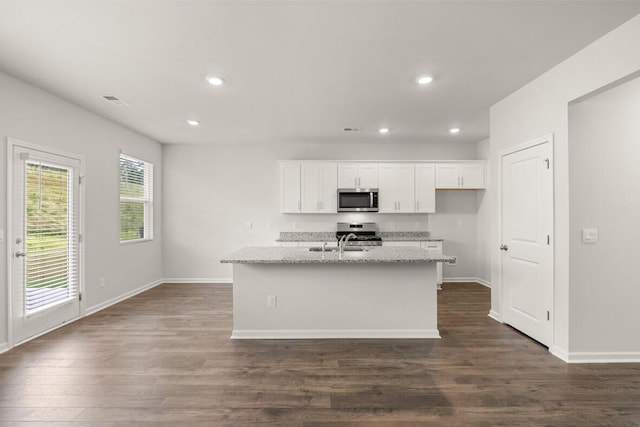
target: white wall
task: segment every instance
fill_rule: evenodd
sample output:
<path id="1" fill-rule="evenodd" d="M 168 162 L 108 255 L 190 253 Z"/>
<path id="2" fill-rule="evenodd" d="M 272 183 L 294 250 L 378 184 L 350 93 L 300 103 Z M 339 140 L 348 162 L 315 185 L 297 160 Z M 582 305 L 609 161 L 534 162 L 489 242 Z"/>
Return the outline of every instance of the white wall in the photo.
<path id="1" fill-rule="evenodd" d="M 491 285 L 491 246 L 492 242 L 491 223 L 491 207 L 488 193 L 491 193 L 491 178 L 490 174 L 491 170 L 488 164 L 487 169 L 487 175 L 484 180 L 488 184 L 486 190 L 477 191 L 476 195 L 477 199 L 477 215 L 476 219 L 477 231 L 477 257 L 476 274 L 478 279 L 486 285 Z M 488 160 L 490 155 L 490 140 L 486 139 L 477 143 L 477 159 Z"/>
<path id="2" fill-rule="evenodd" d="M 571 227 L 569 215 L 569 164 L 568 105 L 571 101 L 640 70 L 640 50 L 637 45 L 640 38 L 640 16 L 637 16 L 493 106 L 490 112 L 491 153 L 490 158 L 492 182 L 491 188 L 497 188 L 499 156 L 505 149 L 552 133 L 554 137 L 554 161 L 555 246 L 554 335 L 552 349 L 559 356 L 569 360 L 576 357 L 569 338 L 572 333 L 578 336 L 590 336 L 593 343 L 602 338 L 588 332 L 588 323 L 570 314 L 571 287 L 569 262 Z M 500 308 L 500 296 L 497 218 L 492 219 L 492 310 L 499 314 Z M 612 349 L 624 347 L 640 351 L 640 340 L 636 331 L 632 334 L 616 333 L 616 343 L 608 342 Z M 628 322 L 629 328 L 635 328 L 640 322 L 640 311 L 629 313 Z M 498 199 L 496 194 L 488 193 L 494 213 L 498 211 Z M 613 304 L 601 309 L 613 312 L 624 307 Z"/>
<path id="3" fill-rule="evenodd" d="M 165 145 L 163 155 L 165 168 L 164 183 L 164 277 L 171 279 L 225 280 L 232 276 L 230 265 L 220 264 L 219 260 L 235 250 L 248 245 L 273 244 L 280 231 L 332 231 L 337 221 L 377 221 L 382 231 L 429 230 L 435 236 L 444 238 L 444 253 L 459 256 L 459 265 L 446 269 L 444 277 L 471 278 L 476 277 L 476 225 L 477 203 L 475 190 L 438 191 L 436 199 L 437 214 L 360 214 L 296 215 L 279 213 L 279 175 L 278 160 L 302 159 L 361 160 L 476 159 L 476 146 L 469 144 L 399 144 L 389 141 L 384 143 L 366 144 L 345 143 L 337 144 L 283 144 L 272 146 L 238 145 Z M 248 221 L 252 221 L 253 229 L 245 228 Z"/>
<path id="4" fill-rule="evenodd" d="M 161 278 L 161 248 L 162 242 L 161 211 L 157 209 L 155 218 L 157 230 L 154 242 L 123 246 L 119 242 L 119 150 L 155 163 L 156 206 L 161 206 L 162 149 L 160 144 L 88 112 L 52 95 L 4 74 L 0 73 L 0 91 L 2 98 L 0 105 L 0 199 L 2 203 L 0 210 L 0 228 L 6 233 L 7 228 L 6 207 L 6 154 L 8 137 L 84 156 L 86 161 L 85 244 L 85 274 L 84 307 L 89 309 L 98 306 Z M 6 241 L 0 247 L 0 349 L 7 341 L 7 252 L 10 244 Z M 107 285 L 103 288 L 98 287 L 99 277 L 106 277 Z"/>
<path id="5" fill-rule="evenodd" d="M 580 328 L 571 328 L 570 349 L 576 352 L 630 352 L 639 350 L 637 313 L 640 294 L 638 271 L 634 268 L 638 263 L 640 232 L 638 221 L 640 215 L 640 77 L 569 107 L 570 236 L 570 319 L 572 326 L 580 321 Z M 593 227 L 599 230 L 599 241 L 595 244 L 581 243 L 581 229 Z M 623 331 L 637 338 L 630 340 Z"/>

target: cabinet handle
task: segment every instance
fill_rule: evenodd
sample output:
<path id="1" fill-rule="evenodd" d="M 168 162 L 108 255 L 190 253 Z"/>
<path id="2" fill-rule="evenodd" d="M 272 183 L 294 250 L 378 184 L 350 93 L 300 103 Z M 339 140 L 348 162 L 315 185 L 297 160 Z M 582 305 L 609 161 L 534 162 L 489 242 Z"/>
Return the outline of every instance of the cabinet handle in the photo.
<path id="1" fill-rule="evenodd" d="M 324 202 L 322 201 L 320 201 L 320 210 L 323 210 L 324 208 Z"/>
<path id="2" fill-rule="evenodd" d="M 464 177 L 459 178 L 461 179 L 461 186 L 464 187 Z"/>
<path id="3" fill-rule="evenodd" d="M 419 212 L 420 208 L 419 201 L 416 201 L 416 210 L 418 210 Z"/>
<path id="4" fill-rule="evenodd" d="M 397 210 L 400 211 L 400 201 L 396 202 L 398 203 L 398 207 Z"/>
<path id="5" fill-rule="evenodd" d="M 301 202 L 302 201 L 298 200 L 298 212 L 302 211 L 301 210 Z"/>

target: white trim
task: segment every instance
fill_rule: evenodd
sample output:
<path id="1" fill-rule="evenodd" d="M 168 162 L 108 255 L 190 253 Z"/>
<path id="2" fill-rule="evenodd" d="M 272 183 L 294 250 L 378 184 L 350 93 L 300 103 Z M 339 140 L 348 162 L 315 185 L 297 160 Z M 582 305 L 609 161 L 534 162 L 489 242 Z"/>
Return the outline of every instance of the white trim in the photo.
<path id="1" fill-rule="evenodd" d="M 418 338 L 425 339 L 435 339 L 440 338 L 439 330 L 435 329 L 395 330 L 397 329 L 381 330 L 355 329 L 334 329 L 330 330 L 233 330 L 230 339 L 390 339 L 388 338 L 414 339 Z"/>
<path id="2" fill-rule="evenodd" d="M 568 355 L 568 359 L 564 361 L 570 363 L 640 363 L 640 352 L 570 352 Z"/>
<path id="3" fill-rule="evenodd" d="M 2 342 L 4 343 L 0 343 L 0 354 L 1 354 L 9 350 L 10 349 L 8 343 L 9 342 Z"/>
<path id="4" fill-rule="evenodd" d="M 233 278 L 165 278 L 161 280 L 165 283 L 174 284 L 188 284 L 192 283 L 197 284 L 233 284 Z"/>
<path id="5" fill-rule="evenodd" d="M 135 289 L 101 303 L 88 308 L 86 310 L 83 317 L 88 316 L 104 309 L 118 303 L 157 286 L 164 283 L 163 279 L 159 279 Z"/>
<path id="6" fill-rule="evenodd" d="M 557 346 L 550 346 L 549 348 L 549 352 L 556 357 L 563 361 L 567 363 L 569 363 L 569 356 L 568 352 L 563 349 L 562 349 Z"/>
<path id="7" fill-rule="evenodd" d="M 500 323 L 504 323 L 502 320 L 500 314 L 493 310 L 490 310 L 488 316 L 494 320 Z"/>
<path id="8" fill-rule="evenodd" d="M 477 283 L 484 286 L 488 288 L 491 288 L 491 283 L 482 279 L 475 277 L 447 277 L 443 278 L 443 283 Z"/>

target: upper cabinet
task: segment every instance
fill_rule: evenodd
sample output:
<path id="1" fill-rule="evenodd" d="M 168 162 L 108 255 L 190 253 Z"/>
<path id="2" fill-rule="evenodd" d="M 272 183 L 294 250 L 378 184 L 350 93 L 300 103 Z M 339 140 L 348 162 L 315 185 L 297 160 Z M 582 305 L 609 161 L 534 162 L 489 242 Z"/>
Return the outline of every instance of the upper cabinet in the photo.
<path id="1" fill-rule="evenodd" d="M 326 162 L 318 163 L 301 163 L 301 213 L 337 213 L 337 164 L 334 162 Z"/>
<path id="2" fill-rule="evenodd" d="M 379 213 L 410 213 L 415 212 L 415 186 L 414 163 L 382 163 L 378 165 L 379 177 Z"/>
<path id="3" fill-rule="evenodd" d="M 437 189 L 484 189 L 485 162 L 479 161 L 440 162 L 436 163 L 410 162 L 379 163 L 322 161 L 280 161 L 280 212 L 285 213 L 337 213 L 337 188 L 379 188 L 379 213 L 435 213 L 435 195 Z"/>
<path id="4" fill-rule="evenodd" d="M 415 196 L 416 200 L 415 205 L 415 212 L 422 213 L 433 213 L 436 211 L 435 206 L 435 165 L 433 164 L 419 163 L 421 164 L 415 164 Z"/>
<path id="5" fill-rule="evenodd" d="M 462 163 L 442 163 L 436 165 L 436 172 L 435 185 L 436 189 L 484 189 L 484 169 L 485 167 L 484 162 L 466 162 Z"/>
<path id="6" fill-rule="evenodd" d="M 378 163 L 338 163 L 338 188 L 378 188 L 379 183 L 378 176 Z"/>
<path id="7" fill-rule="evenodd" d="M 283 213 L 301 213 L 301 201 L 300 162 L 280 162 L 280 211 Z"/>

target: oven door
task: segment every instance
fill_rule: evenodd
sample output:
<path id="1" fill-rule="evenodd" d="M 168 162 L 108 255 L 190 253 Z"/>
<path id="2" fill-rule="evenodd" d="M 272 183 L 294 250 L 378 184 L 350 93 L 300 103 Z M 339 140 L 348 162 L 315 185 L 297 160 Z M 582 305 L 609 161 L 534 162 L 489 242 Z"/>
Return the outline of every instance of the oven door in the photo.
<path id="1" fill-rule="evenodd" d="M 337 200 L 338 212 L 378 212 L 378 193 L 377 189 L 338 189 L 338 198 Z"/>

